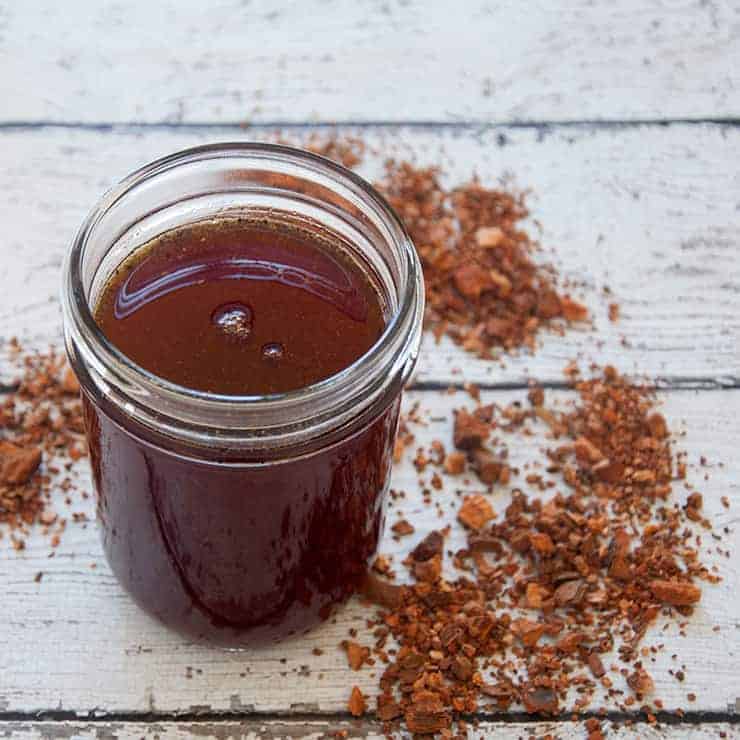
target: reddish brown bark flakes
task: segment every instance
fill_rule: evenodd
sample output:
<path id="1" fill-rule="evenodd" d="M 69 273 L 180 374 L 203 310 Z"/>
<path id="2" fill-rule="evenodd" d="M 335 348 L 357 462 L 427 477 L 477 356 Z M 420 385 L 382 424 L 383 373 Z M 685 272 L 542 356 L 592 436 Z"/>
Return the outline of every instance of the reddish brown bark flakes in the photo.
<path id="1" fill-rule="evenodd" d="M 523 693 L 522 698 L 523 703 L 527 712 L 541 714 L 553 715 L 557 713 L 559 704 L 556 692 L 550 688 L 532 686 L 527 688 Z"/>
<path id="2" fill-rule="evenodd" d="M 27 482 L 40 465 L 41 461 L 41 450 L 34 447 L 26 449 L 17 446 L 9 442 L 0 440 L 0 484 L 19 485 Z"/>
<path id="3" fill-rule="evenodd" d="M 487 249 L 496 247 L 502 244 L 505 239 L 505 233 L 501 228 L 493 226 L 495 227 L 482 227 L 476 230 L 475 235 L 475 239 L 478 246 Z"/>
<path id="4" fill-rule="evenodd" d="M 587 438 L 582 436 L 575 441 L 574 448 L 576 456 L 579 462 L 589 464 L 599 463 L 604 457 L 603 453 Z"/>
<path id="5" fill-rule="evenodd" d="M 534 350 L 537 333 L 544 328 L 562 329 L 564 325 L 589 319 L 587 309 L 569 296 L 559 294 L 557 272 L 533 259 L 537 246 L 519 224 L 528 215 L 523 196 L 484 187 L 476 180 L 455 189 L 444 189 L 436 168 L 419 169 L 408 163 L 389 162 L 384 179 L 379 186 L 404 221 L 417 248 L 424 272 L 426 300 L 425 322 L 438 338 L 445 334 L 465 349 L 483 357 L 491 357 L 497 349 L 511 350 L 522 347 Z"/>
<path id="6" fill-rule="evenodd" d="M 341 644 L 346 653 L 349 666 L 352 670 L 357 671 L 361 669 L 362 665 L 366 662 L 370 655 L 370 649 L 352 641 L 346 641 Z"/>
<path id="7" fill-rule="evenodd" d="M 532 647 L 536 645 L 545 632 L 545 624 L 536 622 L 525 619 L 516 619 L 511 624 L 511 631 L 521 640 L 522 644 L 528 647 Z"/>
<path id="8" fill-rule="evenodd" d="M 531 406 L 481 407 L 467 415 L 497 430 L 496 450 L 504 450 L 500 434 L 517 432 L 536 419 L 546 424 L 557 440 L 547 454 L 548 474 L 562 473 L 564 492 L 555 491 L 547 498 L 531 498 L 516 489 L 501 519 L 489 518 L 489 498 L 478 493 L 464 496 L 457 516 L 468 530 L 467 547 L 454 554 L 454 563 L 466 571 L 458 580 L 447 582 L 442 575 L 443 533 L 434 531 L 415 547 L 408 561 L 415 584 L 402 590 L 401 602 L 382 619 L 401 646 L 396 661 L 391 660 L 381 680 L 381 687 L 408 717 L 416 718 L 412 695 L 429 690 L 437 699 L 436 709 L 456 717 L 492 699 L 499 710 L 518 704 L 534 714 L 557 712 L 568 688 L 575 689 L 574 712 L 587 708 L 598 683 L 613 694 L 619 708 L 652 694 L 652 680 L 637 660 L 640 641 L 661 612 L 660 604 L 675 604 L 683 615 L 702 595 L 693 579 L 717 580 L 700 562 L 688 522 L 702 511 L 703 497 L 692 489 L 683 508 L 670 501 L 675 463 L 671 439 L 657 415 L 651 390 L 630 384 L 609 367 L 600 376 L 577 382 L 578 401 L 563 410 L 544 407 L 544 395 L 532 394 Z M 636 696 L 622 700 L 599 655 L 629 664 L 622 672 Z M 544 492 L 544 476 L 530 472 L 526 482 Z M 466 455 L 471 461 L 487 450 L 475 440 Z M 506 608 L 530 609 L 528 619 Z M 597 738 L 601 730 L 596 726 L 590 732 Z"/>
<path id="9" fill-rule="evenodd" d="M 701 590 L 694 584 L 685 582 L 664 580 L 653 580 L 650 584 L 650 588 L 654 596 L 662 602 L 676 606 L 687 606 L 692 605 L 700 601 L 701 597 Z"/>
<path id="10" fill-rule="evenodd" d="M 410 732 L 425 735 L 435 734 L 450 727 L 452 719 L 450 712 L 446 709 L 438 693 L 427 691 L 419 691 L 412 696 L 412 700 L 405 713 L 406 727 Z"/>
<path id="11" fill-rule="evenodd" d="M 474 495 L 466 496 L 458 513 L 458 520 L 465 526 L 474 530 L 479 530 L 492 519 L 496 516 L 492 506 L 485 497 L 479 494 Z"/>
<path id="12" fill-rule="evenodd" d="M 563 316 L 569 321 L 574 322 L 583 322 L 587 320 L 589 316 L 588 309 L 582 304 L 574 300 L 568 296 L 564 296 L 561 300 L 561 304 Z"/>
<path id="13" fill-rule="evenodd" d="M 349 168 L 355 167 L 363 161 L 366 147 L 364 141 L 356 137 L 347 136 L 325 135 L 321 133 L 314 133 L 307 140 L 303 142 L 303 146 L 311 152 L 330 158 Z"/>
<path id="14" fill-rule="evenodd" d="M 627 676 L 627 685 L 638 695 L 642 697 L 652 693 L 654 690 L 654 683 L 652 678 L 643 668 L 639 668 Z"/>
<path id="15" fill-rule="evenodd" d="M 364 577 L 360 590 L 361 595 L 371 602 L 389 609 L 395 609 L 399 607 L 402 601 L 403 593 L 403 587 L 378 577 L 370 571 Z"/>
<path id="16" fill-rule="evenodd" d="M 384 722 L 389 722 L 403 716 L 403 710 L 399 704 L 389 694 L 382 694 L 377 697 L 377 710 L 376 712 L 379 719 Z"/>
<path id="17" fill-rule="evenodd" d="M 353 686 L 348 703 L 348 708 L 353 717 L 360 717 L 365 714 L 367 707 L 365 697 L 357 686 Z"/>
<path id="18" fill-rule="evenodd" d="M 592 673 L 596 678 L 600 678 L 604 676 L 606 672 L 602 662 L 599 656 L 595 653 L 591 653 L 588 657 L 588 664 L 590 669 Z"/>
<path id="19" fill-rule="evenodd" d="M 444 459 L 443 466 L 446 473 L 450 475 L 458 475 L 464 472 L 465 468 L 465 461 L 466 459 L 464 453 L 454 451 L 449 453 L 448 453 Z"/>
<path id="20" fill-rule="evenodd" d="M 526 587 L 525 604 L 528 609 L 539 609 L 543 607 L 543 602 L 547 597 L 547 591 L 537 584 L 529 582 Z"/>
<path id="21" fill-rule="evenodd" d="M 546 533 L 536 532 L 529 533 L 529 542 L 532 548 L 542 555 L 547 556 L 553 554 L 555 550 L 555 546 L 550 536 Z"/>
<path id="22" fill-rule="evenodd" d="M 401 537 L 410 535 L 416 532 L 414 528 L 407 520 L 403 519 L 396 522 L 392 525 L 391 529 L 397 536 Z"/>
<path id="23" fill-rule="evenodd" d="M 567 606 L 574 606 L 580 604 L 586 591 L 586 583 L 582 580 L 578 579 L 564 582 L 555 590 L 554 597 L 557 604 L 562 607 Z"/>
<path id="24" fill-rule="evenodd" d="M 485 269 L 474 263 L 471 263 L 460 266 L 454 273 L 454 283 L 459 292 L 466 297 L 477 300 L 485 290 L 490 290 L 493 286 L 490 274 Z"/>
<path id="25" fill-rule="evenodd" d="M 585 726 L 588 733 L 587 740 L 604 740 L 604 736 L 601 730 L 601 726 L 599 721 L 595 718 L 590 718 L 585 722 Z"/>
<path id="26" fill-rule="evenodd" d="M 454 445 L 459 449 L 470 450 L 480 447 L 490 434 L 490 426 L 474 415 L 469 413 L 466 409 L 457 409 L 455 413 L 453 436 Z"/>
<path id="27" fill-rule="evenodd" d="M 492 485 L 500 481 L 503 476 L 506 467 L 504 463 L 488 450 L 484 449 L 476 449 L 471 452 L 471 456 L 473 468 L 481 481 L 488 485 Z"/>
<path id="28" fill-rule="evenodd" d="M 455 581 L 446 581 L 442 574 L 444 535 L 433 531 L 413 549 L 407 562 L 415 583 L 399 590 L 399 601 L 381 619 L 400 646 L 397 657 L 391 656 L 381 679 L 386 717 L 401 712 L 418 730 L 447 726 L 447 721 L 483 706 L 503 710 L 518 704 L 531 713 L 557 713 L 569 687 L 576 712 L 587 707 L 599 683 L 613 695 L 619 709 L 652 694 L 652 680 L 639 663 L 639 643 L 661 611 L 661 604 L 674 604 L 682 615 L 702 596 L 693 579 L 717 580 L 700 562 L 690 528 L 691 512 L 701 513 L 704 499 L 692 489 L 683 508 L 670 500 L 675 463 L 671 440 L 657 419 L 652 391 L 628 383 L 609 367 L 601 375 L 575 384 L 579 399 L 564 411 L 544 407 L 544 398 L 535 393 L 532 407 L 481 407 L 468 415 L 497 431 L 496 450 L 504 450 L 500 434 L 516 432 L 540 419 L 558 439 L 547 453 L 548 474 L 562 473 L 562 493 L 556 487 L 548 498 L 531 498 L 516 489 L 501 519 L 490 516 L 488 497 L 476 493 L 464 496 L 457 516 L 468 530 L 467 547 L 454 553 L 454 564 L 465 572 Z M 605 669 L 600 653 L 630 666 L 621 670 L 635 695 L 624 699 Z M 526 482 L 544 493 L 543 474 L 528 473 Z M 468 460 L 487 450 L 476 439 L 467 451 Z M 529 609 L 530 619 L 508 609 Z M 597 738 L 601 730 L 596 726 L 590 732 Z"/>
<path id="29" fill-rule="evenodd" d="M 646 421 L 652 436 L 658 439 L 665 439 L 668 435 L 668 428 L 665 420 L 662 414 L 656 412 L 650 415 Z"/>
<path id="30" fill-rule="evenodd" d="M 70 479 L 60 480 L 53 477 L 72 461 L 86 455 L 81 405 L 78 395 L 79 387 L 63 356 L 54 352 L 24 355 L 16 341 L 10 341 L 10 360 L 18 367 L 20 378 L 17 387 L 0 397 L 0 427 L 2 431 L 0 442 L 0 538 L 5 530 L 11 533 L 11 544 L 17 550 L 23 549 L 25 535 L 31 525 L 41 525 L 43 532 L 51 537 L 50 544 L 55 547 L 67 521 L 58 518 L 51 508 L 57 495 L 69 504 L 75 485 Z M 38 473 L 42 461 L 46 464 Z"/>
<path id="31" fill-rule="evenodd" d="M 529 401 L 535 408 L 543 406 L 545 401 L 545 393 L 543 388 L 538 386 L 533 386 L 528 392 L 527 396 Z"/>
<path id="32" fill-rule="evenodd" d="M 435 530 L 428 534 L 425 538 L 420 541 L 410 554 L 410 556 L 414 561 L 423 562 L 428 560 L 435 556 L 442 554 L 444 541 L 443 535 L 439 532 Z"/>

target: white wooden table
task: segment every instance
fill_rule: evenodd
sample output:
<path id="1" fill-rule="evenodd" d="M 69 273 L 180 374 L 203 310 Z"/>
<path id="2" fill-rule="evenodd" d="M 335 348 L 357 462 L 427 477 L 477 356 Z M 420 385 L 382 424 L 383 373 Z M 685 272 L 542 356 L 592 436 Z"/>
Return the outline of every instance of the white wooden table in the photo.
<path id="1" fill-rule="evenodd" d="M 451 408 L 462 402 L 437 390 L 463 380 L 481 383 L 485 398 L 502 402 L 522 396 L 527 377 L 558 388 L 566 362 L 577 355 L 646 374 L 661 383 L 666 415 L 674 430 L 687 429 L 684 445 L 693 463 L 706 454 L 712 466 L 709 482 L 692 469 L 715 527 L 731 529 L 724 546 L 740 553 L 740 221 L 740 7 L 738 3 L 658 0 L 518 2 L 391 0 L 260 1 L 4 2 L 0 4 L 0 335 L 19 335 L 31 347 L 60 342 L 58 294 L 61 259 L 81 219 L 106 186 L 149 159 L 198 143 L 271 137 L 279 127 L 298 140 L 325 123 L 339 122 L 340 132 L 360 134 L 374 149 L 362 169 L 373 178 L 388 151 L 444 165 L 451 183 L 476 171 L 489 184 L 508 171 L 535 193 L 529 203 L 562 272 L 585 283 L 582 296 L 595 313 L 597 331 L 544 338 L 537 355 L 509 359 L 505 367 L 472 359 L 449 344 L 426 342 L 408 403 L 420 400 L 437 420 L 416 434 L 419 442 L 449 437 Z M 0 736 L 15 738 L 304 736 L 345 729 L 354 737 L 380 733 L 378 723 L 351 720 L 345 706 L 352 683 L 374 695 L 378 681 L 371 670 L 352 673 L 337 645 L 366 612 L 355 602 L 308 638 L 267 649 L 231 653 L 190 645 L 144 616 L 121 591 L 105 563 L 94 526 L 69 528 L 54 559 L 43 537 L 32 537 L 20 555 L 0 540 Z M 686 706 L 684 722 L 653 731 L 635 714 L 636 725 L 615 730 L 614 737 L 737 737 L 740 708 L 740 571 L 735 560 L 707 552 L 707 562 L 718 565 L 724 582 L 704 589 L 703 600 L 680 638 L 676 628 L 659 636 L 669 646 L 650 669 L 667 711 Z M 549 733 L 565 738 L 586 737 L 582 722 L 536 720 L 516 715 L 481 717 L 480 733 L 511 739 Z M 436 525 L 422 505 L 415 472 L 408 460 L 394 470 L 393 485 L 409 492 L 401 512 L 415 521 L 420 535 Z M 608 283 L 622 307 L 622 321 L 611 325 L 601 287 Z M 673 651 L 688 668 L 683 685 L 668 675 Z M 403 547 L 386 538 L 383 551 L 400 553 Z M 613 707 L 601 698 L 589 710 Z M 88 486 L 84 463 L 78 473 Z"/>

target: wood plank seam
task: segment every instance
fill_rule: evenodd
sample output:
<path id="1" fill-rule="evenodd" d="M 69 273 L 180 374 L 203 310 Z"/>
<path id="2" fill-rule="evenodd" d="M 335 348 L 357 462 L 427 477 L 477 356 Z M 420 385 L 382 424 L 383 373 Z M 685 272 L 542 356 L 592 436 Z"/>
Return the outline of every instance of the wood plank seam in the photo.
<path id="1" fill-rule="evenodd" d="M 288 719 L 292 722 L 320 722 L 325 723 L 354 721 L 354 717 L 348 712 L 267 712 L 259 711 L 249 712 L 224 710 L 197 712 L 91 712 L 87 714 L 72 711 L 0 712 L 0 722 L 57 722 L 82 721 L 93 724 L 103 724 L 113 722 L 155 723 L 173 721 L 195 724 L 204 724 L 222 721 L 237 721 L 280 722 Z M 685 712 L 681 717 L 669 712 L 655 712 L 654 716 L 659 724 L 669 726 L 682 725 L 700 725 L 722 723 L 740 725 L 740 714 L 735 712 L 731 703 L 727 712 Z M 491 712 L 481 711 L 474 714 L 460 715 L 464 721 L 519 723 L 535 725 L 547 721 L 565 721 L 562 715 L 551 717 L 523 712 Z M 638 723 L 642 721 L 641 714 L 617 711 L 597 712 L 578 712 L 578 722 L 584 722 L 591 718 L 619 724 L 629 721 Z M 365 718 L 362 723 L 379 728 L 383 726 L 381 721 Z"/>
<path id="2" fill-rule="evenodd" d="M 347 737 L 383 740 L 386 736 L 377 726 L 362 720 L 340 721 L 329 726 L 324 722 L 294 722 L 288 718 L 269 724 L 255 720 L 241 722 L 185 723 L 174 721 L 155 723 L 87 723 L 83 721 L 71 721 L 62 723 L 28 722 L 0 723 L 0 736 L 5 737 L 31 737 L 43 740 L 50 738 L 90 738 L 120 738 L 124 740 L 142 740 L 146 737 L 189 739 L 195 737 L 222 740 L 229 738 L 309 738 L 315 740 L 326 737 L 327 730 Z M 549 720 L 533 724 L 480 722 L 475 729 L 476 736 L 520 740 L 524 735 L 556 737 L 562 740 L 582 740 L 589 731 L 583 723 L 566 720 Z M 670 737 L 696 740 L 700 738 L 732 737 L 734 727 L 731 723 L 711 724 L 704 726 L 685 724 L 670 727 Z M 634 722 L 629 725 L 608 727 L 608 738 L 626 738 L 638 737 L 664 740 L 667 736 L 665 729 L 642 722 Z"/>
<path id="3" fill-rule="evenodd" d="M 740 117 L 720 117 L 620 119 L 575 119 L 562 121 L 548 120 L 490 122 L 471 120 L 447 121 L 430 119 L 421 121 L 416 120 L 398 121 L 380 119 L 370 120 L 351 120 L 333 123 L 329 122 L 299 122 L 284 120 L 257 122 L 235 121 L 213 122 L 175 122 L 99 121 L 95 122 L 39 120 L 0 120 L 0 130 L 70 129 L 100 132 L 133 130 L 184 131 L 235 129 L 242 131 L 280 129 L 292 130 L 381 129 L 451 130 L 455 131 L 512 129 L 516 130 L 527 129 L 591 128 L 612 129 L 638 128 L 648 126 L 666 127 L 672 125 L 715 125 L 733 128 L 740 126 Z"/>
<path id="4" fill-rule="evenodd" d="M 667 376 L 652 378 L 642 378 L 638 373 L 633 376 L 636 381 L 643 381 L 645 385 L 659 392 L 706 391 L 720 391 L 731 390 L 740 388 L 740 378 L 723 376 L 704 377 Z M 452 382 L 420 381 L 411 383 L 407 386 L 408 390 L 424 392 L 435 392 L 446 391 L 451 388 L 460 391 L 465 391 L 467 383 L 458 381 Z M 476 387 L 480 390 L 507 391 L 527 390 L 530 386 L 529 382 L 515 382 L 475 382 Z M 560 382 L 550 381 L 540 382 L 533 376 L 532 383 L 546 390 L 555 390 L 574 391 L 573 385 L 565 381 Z M 590 377 L 587 372 L 583 377 Z"/>

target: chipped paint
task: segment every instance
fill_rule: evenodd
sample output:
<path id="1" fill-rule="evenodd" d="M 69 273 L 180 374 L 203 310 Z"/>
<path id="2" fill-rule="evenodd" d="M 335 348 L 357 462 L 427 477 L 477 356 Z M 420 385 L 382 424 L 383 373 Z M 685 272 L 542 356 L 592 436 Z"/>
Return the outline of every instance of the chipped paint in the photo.
<path id="1" fill-rule="evenodd" d="M 148 705 L 149 711 L 153 713 L 156 711 L 156 705 L 153 686 L 148 686 L 146 689 Z"/>
<path id="2" fill-rule="evenodd" d="M 208 714 L 212 712 L 212 707 L 210 704 L 206 705 L 193 704 L 188 707 L 188 712 L 196 715 L 199 714 Z"/>
<path id="3" fill-rule="evenodd" d="M 255 704 L 246 704 L 242 703 L 240 695 L 236 694 L 232 694 L 230 697 L 230 701 L 229 704 L 231 711 L 243 713 L 255 713 Z"/>

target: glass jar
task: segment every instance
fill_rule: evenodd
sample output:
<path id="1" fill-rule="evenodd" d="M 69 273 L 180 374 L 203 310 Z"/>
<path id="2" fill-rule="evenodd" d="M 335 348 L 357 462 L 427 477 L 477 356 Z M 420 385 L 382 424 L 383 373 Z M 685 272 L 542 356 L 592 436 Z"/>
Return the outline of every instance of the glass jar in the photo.
<path id="1" fill-rule="evenodd" d="M 235 143 L 199 147 L 166 157 L 138 170 L 108 192 L 82 225 L 65 263 L 62 302 L 67 353 L 81 384 L 94 485 L 105 552 L 116 577 L 142 607 L 168 625 L 194 638 L 226 645 L 254 644 L 304 632 L 324 618 L 359 587 L 381 536 L 402 387 L 413 369 L 420 344 L 424 288 L 417 254 L 400 221 L 380 195 L 358 176 L 325 158 L 283 146 Z M 373 347 L 349 367 L 329 378 L 298 390 L 271 396 L 230 396 L 198 391 L 173 384 L 136 365 L 107 340 L 94 321 L 93 309 L 112 272 L 138 248 L 164 232 L 191 222 L 235 216 L 279 220 L 341 241 L 376 286 L 386 312 L 386 329 Z"/>

